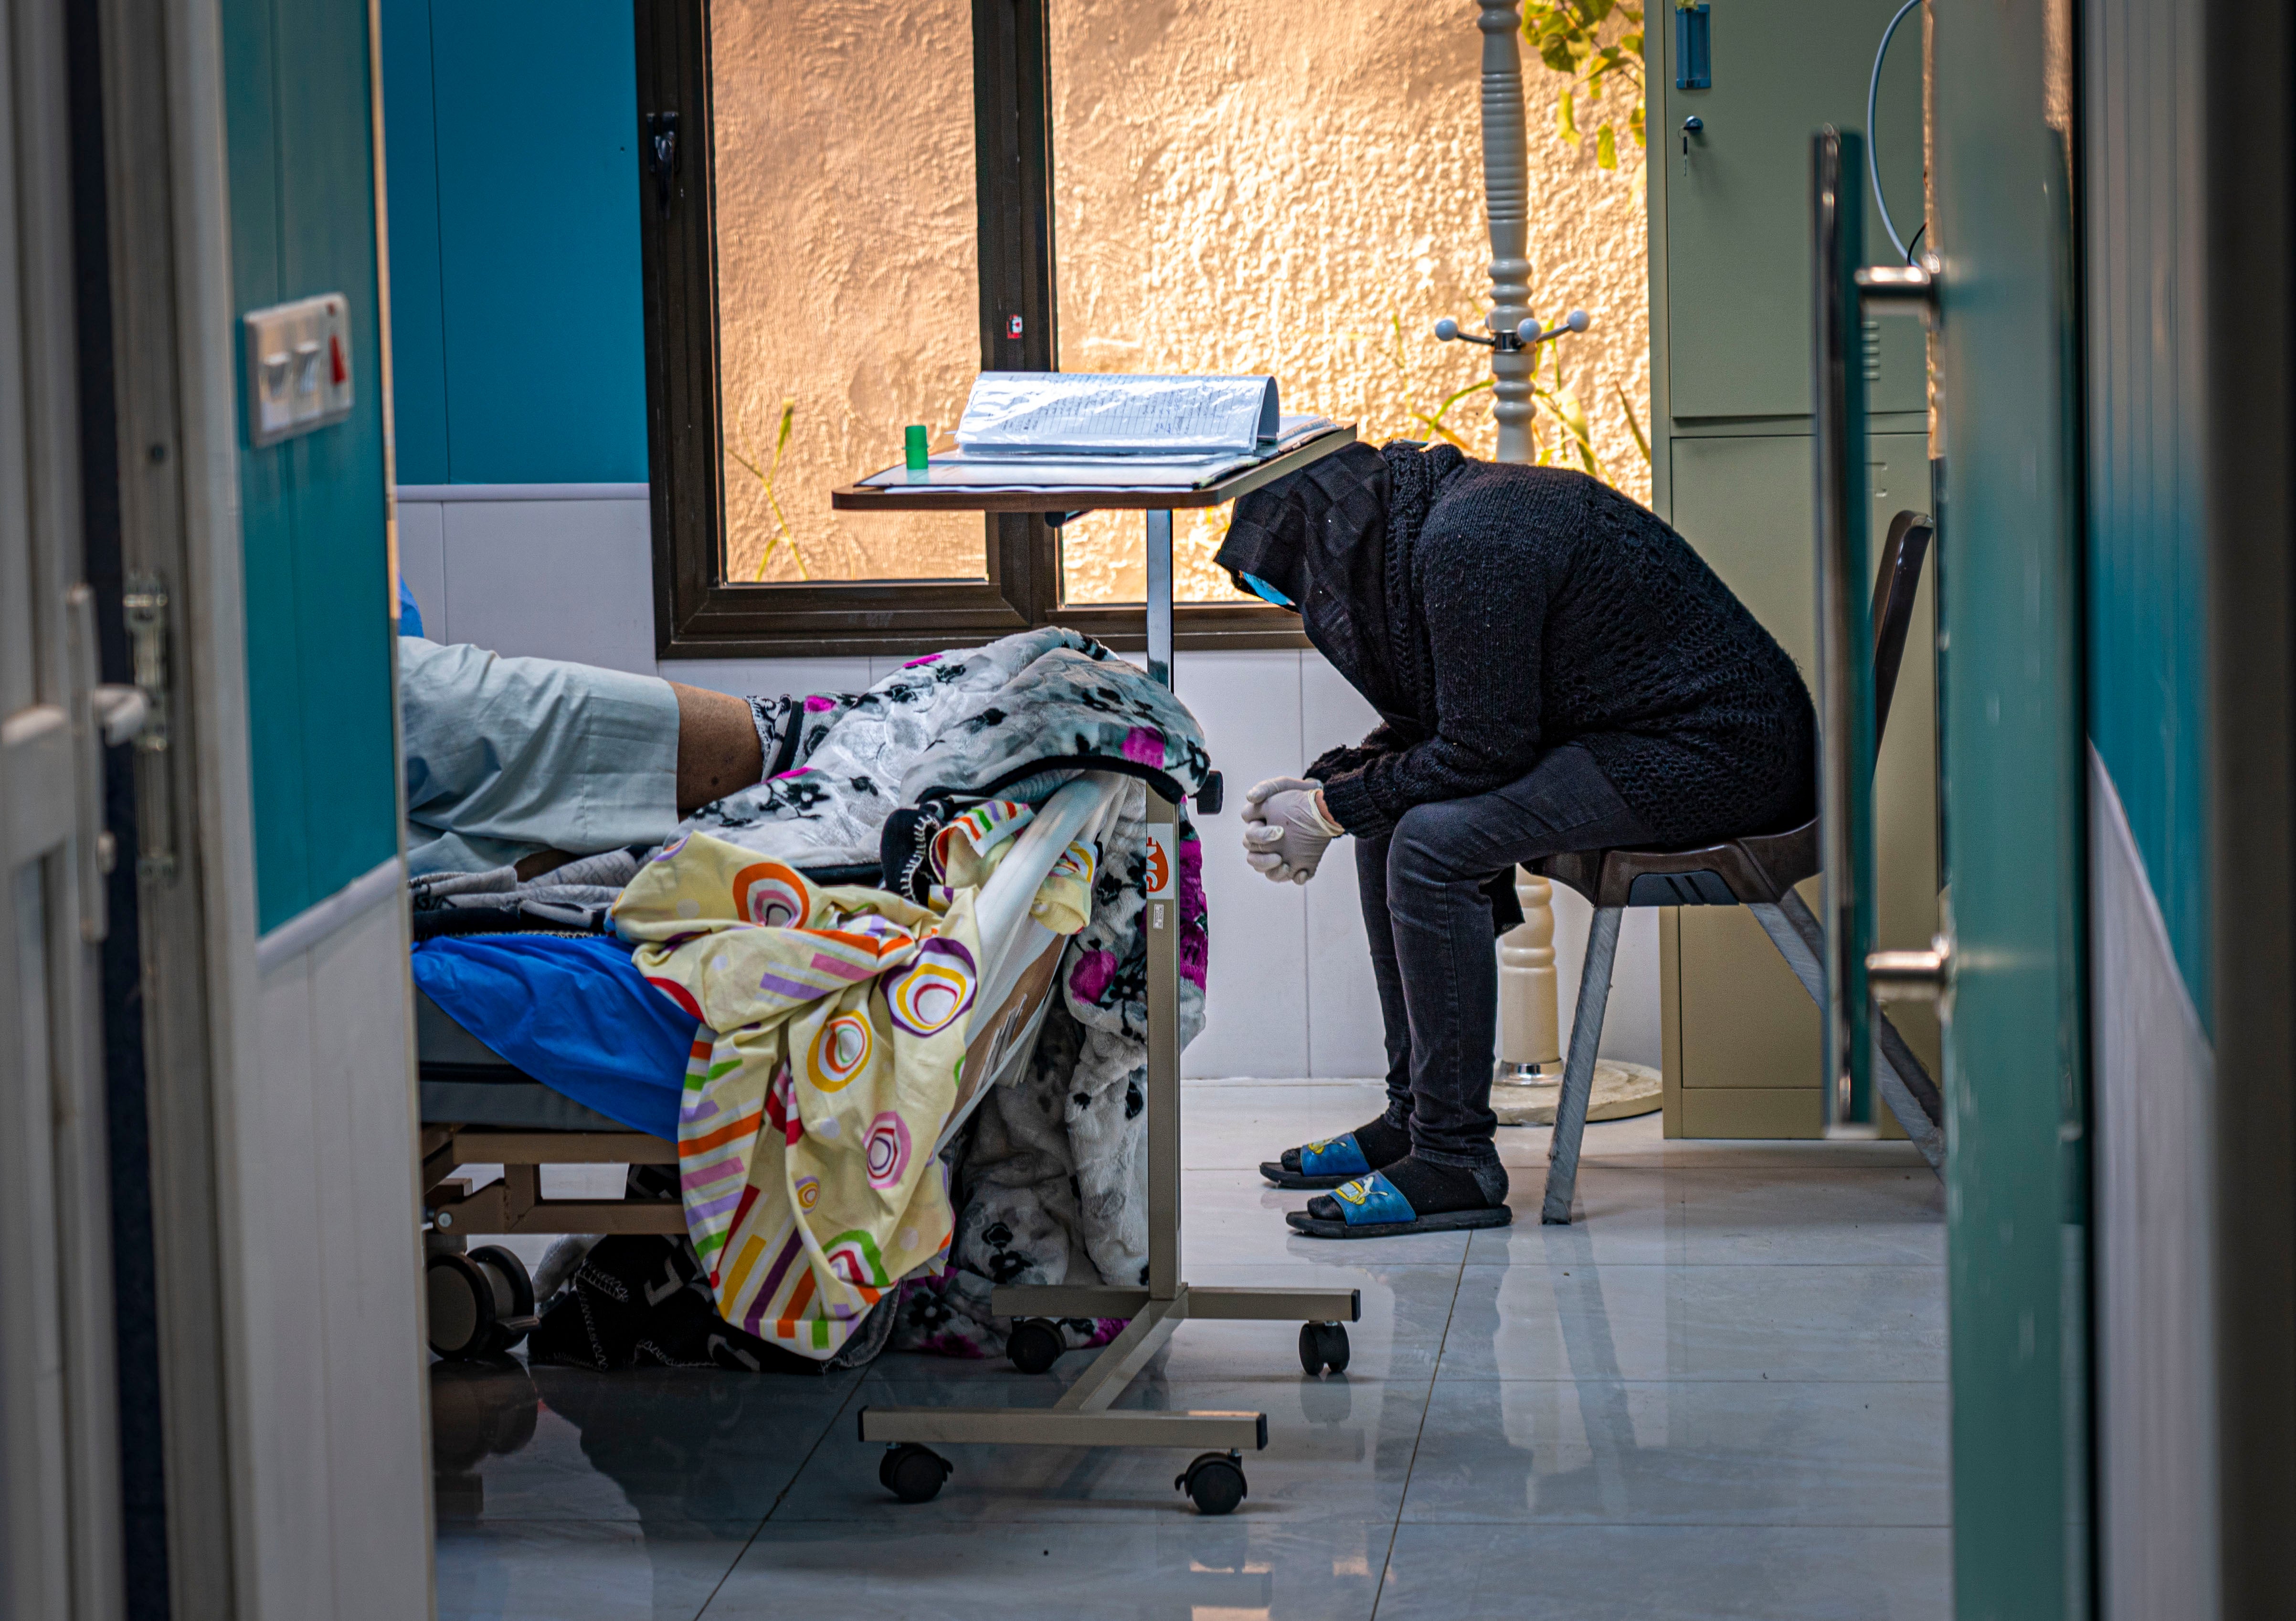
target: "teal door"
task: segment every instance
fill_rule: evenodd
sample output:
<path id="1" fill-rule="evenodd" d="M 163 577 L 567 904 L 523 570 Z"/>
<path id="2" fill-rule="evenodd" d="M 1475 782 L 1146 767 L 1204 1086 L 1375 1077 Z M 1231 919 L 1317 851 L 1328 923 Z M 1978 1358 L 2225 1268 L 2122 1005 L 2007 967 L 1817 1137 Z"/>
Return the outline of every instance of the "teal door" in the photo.
<path id="1" fill-rule="evenodd" d="M 2069 28 L 2049 29 L 2046 7 L 1988 0 L 1932 0 L 1931 244 L 1941 259 L 1937 341 L 1943 839 L 1953 966 L 1945 1036 L 1948 1106 L 1948 1258 L 1956 1596 L 1958 1621 L 2087 1615 L 2087 1265 L 2080 659 L 2077 517 L 2075 273 L 2066 161 L 2072 101 Z"/>

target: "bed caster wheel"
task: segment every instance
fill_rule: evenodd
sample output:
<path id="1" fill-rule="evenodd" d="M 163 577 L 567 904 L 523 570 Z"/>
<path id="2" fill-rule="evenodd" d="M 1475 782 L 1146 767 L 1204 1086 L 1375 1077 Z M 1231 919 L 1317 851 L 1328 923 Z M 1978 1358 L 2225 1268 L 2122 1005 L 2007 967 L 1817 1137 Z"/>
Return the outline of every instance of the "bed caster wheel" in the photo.
<path id="1" fill-rule="evenodd" d="M 1185 1491 L 1202 1515 L 1213 1516 L 1231 1514 L 1242 1502 L 1248 1490 L 1239 1453 L 1232 1450 L 1225 1453 L 1212 1452 L 1199 1455 L 1175 1482 L 1176 1488 Z"/>
<path id="2" fill-rule="evenodd" d="M 518 1344 L 537 1323 L 532 1281 L 521 1259 L 500 1246 L 485 1246 L 465 1254 L 444 1251 L 428 1257 L 425 1271 L 430 1347 L 434 1353 L 451 1361 L 498 1356 Z"/>
<path id="3" fill-rule="evenodd" d="M 1007 1356 L 1016 1368 L 1028 1374 L 1048 1373 L 1066 1347 L 1059 1325 L 1045 1319 L 1017 1319 L 1007 1339 Z"/>
<path id="4" fill-rule="evenodd" d="M 880 1482 L 902 1502 L 916 1504 L 932 1501 L 954 1470 L 948 1461 L 917 1443 L 903 1443 L 890 1446 L 880 1463 Z"/>
<path id="5" fill-rule="evenodd" d="M 1308 1375 L 1314 1378 L 1327 1370 L 1334 1374 L 1344 1372 L 1349 1364 L 1351 1353 L 1346 1325 L 1337 1322 L 1306 1322 L 1301 1325 L 1298 1342 L 1300 1362 Z"/>

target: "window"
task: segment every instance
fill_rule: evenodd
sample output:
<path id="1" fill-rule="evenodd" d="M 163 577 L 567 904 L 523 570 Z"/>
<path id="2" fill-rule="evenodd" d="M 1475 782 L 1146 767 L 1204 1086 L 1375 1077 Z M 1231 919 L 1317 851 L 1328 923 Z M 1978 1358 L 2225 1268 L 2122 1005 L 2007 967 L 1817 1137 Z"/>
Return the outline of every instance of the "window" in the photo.
<path id="1" fill-rule="evenodd" d="M 1437 315 L 1472 320 L 1488 299 L 1476 107 L 1480 37 L 1472 20 L 1403 11 L 1351 14 L 1347 27 L 1300 30 L 1294 9 L 1259 0 L 637 0 L 649 409 L 659 646 L 666 656 L 920 651 L 1057 620 L 1121 646 L 1139 644 L 1144 568 L 1138 513 L 1095 513 L 1054 530 L 1035 516 L 834 514 L 829 490 L 898 460 L 906 423 L 951 430 L 976 369 L 1275 373 L 1286 405 L 1355 423 L 1365 440 L 1443 436 L 1488 454 L 1487 351 L 1431 339 Z M 1555 356 L 1539 419 L 1556 460 L 1582 461 L 1643 496 L 1633 402 L 1644 398 L 1640 190 L 1533 120 L 1535 311 L 1551 319 L 1575 304 L 1594 309 L 1598 330 Z M 1177 639 L 1183 648 L 1304 645 L 1295 617 L 1239 597 L 1211 563 L 1226 510 L 1175 515 Z M 1556 425 L 1575 418 L 1588 446 L 1578 458 Z"/>
<path id="2" fill-rule="evenodd" d="M 898 7 L 799 0 L 641 0 L 637 7 L 649 417 L 658 643 L 666 657 L 920 651 L 1059 620 L 1120 645 L 1141 637 L 1140 614 L 1107 592 L 1070 608 L 1060 596 L 1061 537 L 1037 515 L 892 516 L 832 512 L 829 490 L 900 458 L 903 426 L 923 422 L 939 439 L 953 427 L 977 369 L 1050 370 L 1055 356 L 1044 0 L 912 0 Z M 1183 616 L 1182 644 L 1300 645 L 1295 618 L 1233 602 Z M 1124 536 L 1137 556 L 1140 518 L 1126 514 Z"/>

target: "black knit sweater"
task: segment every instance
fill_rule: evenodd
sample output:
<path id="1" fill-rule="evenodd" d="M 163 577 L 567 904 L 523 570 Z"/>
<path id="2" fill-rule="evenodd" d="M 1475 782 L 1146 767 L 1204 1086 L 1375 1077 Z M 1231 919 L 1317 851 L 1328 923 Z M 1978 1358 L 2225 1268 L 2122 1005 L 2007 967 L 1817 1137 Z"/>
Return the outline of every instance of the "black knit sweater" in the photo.
<path id="1" fill-rule="evenodd" d="M 1816 723 L 1808 693 L 1791 659 L 1690 546 L 1652 513 L 1588 476 L 1566 470 L 1473 462 L 1452 448 L 1397 443 L 1377 451 L 1358 445 L 1241 501 L 1220 563 L 1275 584 L 1300 604 L 1308 637 L 1382 714 L 1383 724 L 1357 747 L 1334 749 L 1308 766 L 1334 816 L 1352 833 L 1383 831 L 1413 806 L 1488 792 L 1524 776 L 1544 751 L 1573 741 L 1591 751 L 1626 802 L 1669 845 L 1792 826 L 1813 814 Z"/>

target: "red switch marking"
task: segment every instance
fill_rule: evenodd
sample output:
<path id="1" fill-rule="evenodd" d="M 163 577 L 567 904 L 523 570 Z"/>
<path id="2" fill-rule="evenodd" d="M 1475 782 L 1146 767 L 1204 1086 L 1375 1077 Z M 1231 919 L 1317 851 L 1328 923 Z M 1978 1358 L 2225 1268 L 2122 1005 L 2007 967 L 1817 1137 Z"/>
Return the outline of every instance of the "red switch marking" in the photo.
<path id="1" fill-rule="evenodd" d="M 329 339 L 332 369 L 332 380 L 334 386 L 340 387 L 347 380 L 347 366 L 339 335 L 331 334 Z"/>

